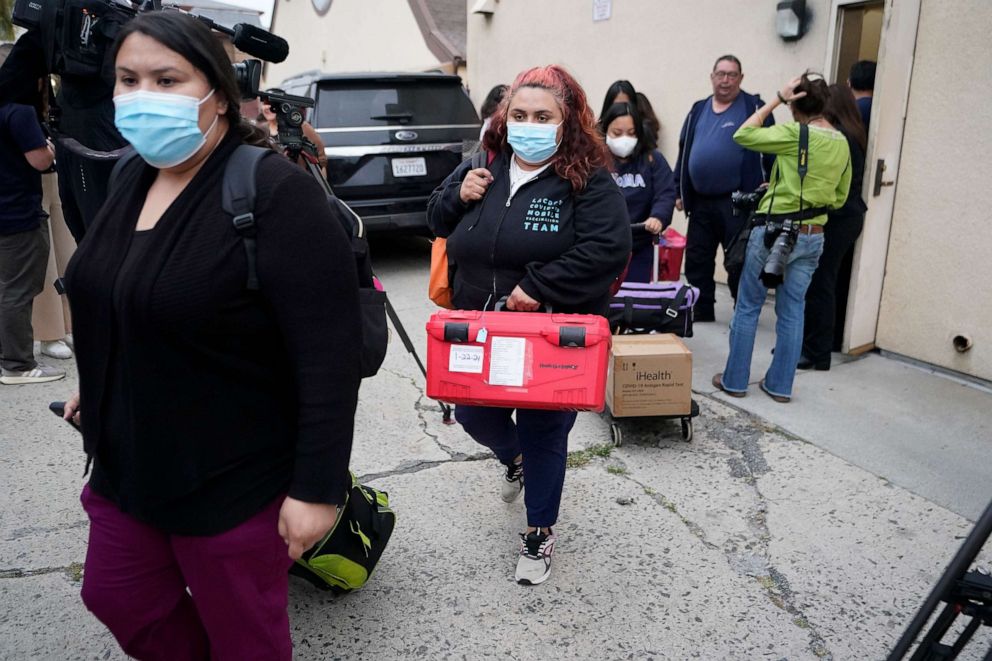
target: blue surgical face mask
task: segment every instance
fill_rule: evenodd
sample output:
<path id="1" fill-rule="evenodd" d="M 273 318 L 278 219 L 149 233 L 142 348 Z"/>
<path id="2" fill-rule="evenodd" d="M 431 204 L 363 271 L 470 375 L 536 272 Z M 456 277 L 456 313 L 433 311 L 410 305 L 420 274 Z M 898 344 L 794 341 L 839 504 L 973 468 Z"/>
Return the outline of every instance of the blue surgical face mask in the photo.
<path id="1" fill-rule="evenodd" d="M 516 156 L 526 163 L 531 164 L 538 164 L 547 160 L 555 154 L 559 145 L 557 138 L 557 130 L 561 123 L 553 125 L 524 122 L 507 122 L 507 139 Z"/>
<path id="2" fill-rule="evenodd" d="M 183 163 L 195 154 L 206 142 L 206 138 L 217 123 L 217 115 L 206 133 L 201 132 L 199 125 L 199 108 L 215 91 L 211 90 L 203 99 L 183 95 L 146 91 L 138 91 L 114 97 L 115 109 L 115 125 L 122 135 L 148 164 L 160 169 L 169 168 Z"/>

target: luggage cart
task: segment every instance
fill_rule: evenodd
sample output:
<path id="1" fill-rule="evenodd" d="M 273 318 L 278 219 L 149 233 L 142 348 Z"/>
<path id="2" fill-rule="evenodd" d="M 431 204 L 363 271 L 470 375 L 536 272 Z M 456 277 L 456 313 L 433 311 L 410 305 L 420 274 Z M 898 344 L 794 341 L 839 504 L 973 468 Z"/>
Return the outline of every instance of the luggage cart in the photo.
<path id="1" fill-rule="evenodd" d="M 681 439 L 685 442 L 691 442 L 694 434 L 693 427 L 693 419 L 699 415 L 699 408 L 695 399 L 691 399 L 690 411 L 685 414 L 664 415 L 664 416 L 627 417 L 615 418 L 608 407 L 604 410 L 604 414 L 610 422 L 611 438 L 614 447 L 621 447 L 623 443 L 623 430 L 620 423 L 625 420 L 634 422 L 650 420 L 679 420 L 681 427 Z"/>
<path id="2" fill-rule="evenodd" d="M 693 419 L 699 415 L 700 409 L 695 399 L 691 397 L 689 411 L 671 415 L 615 417 L 607 405 L 604 411 L 603 416 L 609 420 L 612 444 L 616 447 L 622 447 L 624 436 L 621 422 L 627 420 L 634 422 L 650 420 L 678 420 L 681 428 L 681 439 L 685 442 L 691 442 L 694 434 Z M 673 270 L 676 274 L 680 268 L 684 251 L 684 237 L 673 230 L 669 233 L 667 229 L 661 240 L 669 244 L 665 260 L 661 260 L 660 253 L 663 247 L 659 238 L 655 236 L 652 275 L 651 283 L 657 283 L 662 272 L 670 276 Z M 643 223 L 632 224 L 632 233 L 645 232 Z"/>

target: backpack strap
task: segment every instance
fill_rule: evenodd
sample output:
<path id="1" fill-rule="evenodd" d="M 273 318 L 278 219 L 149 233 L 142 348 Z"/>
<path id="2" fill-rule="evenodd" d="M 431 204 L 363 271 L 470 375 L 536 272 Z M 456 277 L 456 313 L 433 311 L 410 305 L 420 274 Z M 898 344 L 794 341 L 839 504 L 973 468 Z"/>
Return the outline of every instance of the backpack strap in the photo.
<path id="1" fill-rule="evenodd" d="M 269 149 L 247 145 L 239 145 L 231 155 L 225 167 L 222 184 L 222 207 L 225 212 L 231 215 L 234 228 L 242 239 L 245 248 L 248 270 L 246 288 L 250 291 L 258 291 L 260 287 L 257 271 L 257 247 L 256 240 L 257 228 L 253 213 L 256 199 L 256 175 L 259 162 L 270 153 L 276 153 Z"/>
<path id="2" fill-rule="evenodd" d="M 486 167 L 487 161 L 488 152 L 484 151 L 479 151 L 472 155 L 470 161 L 470 169 L 476 169 Z"/>
<path id="3" fill-rule="evenodd" d="M 667 316 L 673 319 L 677 318 L 679 311 L 684 303 L 691 289 L 689 285 L 682 285 L 671 302 L 667 304 L 663 310 L 663 313 Z"/>

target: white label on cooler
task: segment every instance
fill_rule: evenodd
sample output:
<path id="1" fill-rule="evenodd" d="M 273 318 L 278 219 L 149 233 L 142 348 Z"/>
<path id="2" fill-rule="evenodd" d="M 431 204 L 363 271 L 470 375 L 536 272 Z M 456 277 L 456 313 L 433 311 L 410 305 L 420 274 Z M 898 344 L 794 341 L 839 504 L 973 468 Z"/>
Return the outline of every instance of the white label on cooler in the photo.
<path id="1" fill-rule="evenodd" d="M 481 374 L 483 370 L 484 347 L 482 346 L 459 344 L 452 344 L 450 348 L 448 372 L 453 373 L 472 373 Z"/>
<path id="2" fill-rule="evenodd" d="M 520 387 L 524 385 L 524 373 L 527 338 L 507 337 L 494 337 L 491 340 L 490 372 L 488 381 L 490 385 L 496 385 Z"/>

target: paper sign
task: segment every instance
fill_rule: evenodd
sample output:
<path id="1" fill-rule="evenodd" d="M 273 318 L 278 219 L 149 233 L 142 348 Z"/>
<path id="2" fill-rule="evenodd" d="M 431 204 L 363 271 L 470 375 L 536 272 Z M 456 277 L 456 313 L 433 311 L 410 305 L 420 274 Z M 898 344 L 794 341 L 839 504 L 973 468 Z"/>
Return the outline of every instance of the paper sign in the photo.
<path id="1" fill-rule="evenodd" d="M 481 374 L 483 370 L 484 347 L 475 345 L 452 344 L 450 348 L 448 372 L 453 373 L 472 373 Z"/>
<path id="2" fill-rule="evenodd" d="M 601 21 L 608 20 L 611 16 L 612 4 L 612 0 L 593 0 L 593 21 Z"/>
<path id="3" fill-rule="evenodd" d="M 524 367 L 526 351 L 526 338 L 507 337 L 491 337 L 490 373 L 488 381 L 490 385 L 514 386 L 519 387 L 524 385 Z"/>

